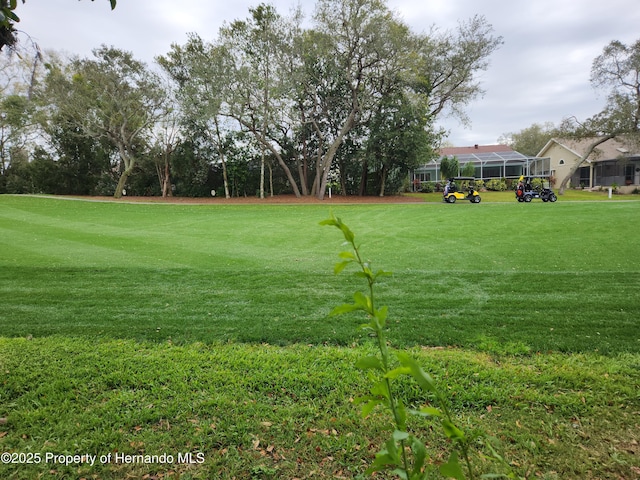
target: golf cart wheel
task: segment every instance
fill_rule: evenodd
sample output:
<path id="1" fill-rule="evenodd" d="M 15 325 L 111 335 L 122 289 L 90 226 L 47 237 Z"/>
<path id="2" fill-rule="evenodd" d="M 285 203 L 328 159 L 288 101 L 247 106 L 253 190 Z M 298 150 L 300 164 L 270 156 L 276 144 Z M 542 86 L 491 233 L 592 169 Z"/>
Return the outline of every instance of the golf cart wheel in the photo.
<path id="1" fill-rule="evenodd" d="M 451 196 L 447 197 L 447 202 L 449 203 L 453 203 L 451 204 L 455 203 L 456 199 L 457 198 L 453 195 L 449 195 Z"/>
<path id="2" fill-rule="evenodd" d="M 557 198 L 555 194 L 551 194 L 549 197 L 549 201 L 552 202 L 556 202 L 557 200 Z"/>
<path id="3" fill-rule="evenodd" d="M 528 203 L 531 202 L 532 198 L 530 195 L 525 195 L 524 200 L 524 201 Z"/>
<path id="4" fill-rule="evenodd" d="M 481 197 L 479 195 L 477 195 L 473 197 L 472 196 L 471 203 L 480 203 L 481 201 Z"/>

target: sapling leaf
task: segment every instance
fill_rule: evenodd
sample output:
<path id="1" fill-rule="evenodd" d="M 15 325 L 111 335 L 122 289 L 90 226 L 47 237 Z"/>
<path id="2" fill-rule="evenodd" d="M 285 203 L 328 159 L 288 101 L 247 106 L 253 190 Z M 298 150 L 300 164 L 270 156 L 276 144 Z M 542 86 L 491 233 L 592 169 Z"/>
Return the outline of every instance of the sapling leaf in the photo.
<path id="1" fill-rule="evenodd" d="M 379 358 L 374 356 L 368 356 L 358 360 L 356 363 L 356 367 L 363 370 L 370 369 L 374 369 L 384 371 L 384 368 Z"/>
<path id="2" fill-rule="evenodd" d="M 350 261 L 344 261 L 342 262 L 336 263 L 334 267 L 334 274 L 336 275 L 342 272 L 346 266 L 347 267 L 350 263 L 353 263 Z"/>
<path id="3" fill-rule="evenodd" d="M 384 276 L 393 276 L 393 274 L 394 273 L 381 270 L 380 270 L 375 273 L 375 278 L 381 277 Z"/>
<path id="4" fill-rule="evenodd" d="M 404 352 L 398 352 L 397 357 L 401 364 L 410 369 L 410 374 L 418 384 L 424 391 L 432 392 L 437 394 L 437 391 L 435 383 L 432 377 L 424 371 L 414 359 Z"/>
<path id="5" fill-rule="evenodd" d="M 442 412 L 438 409 L 434 407 L 426 406 L 424 407 L 423 407 L 418 410 L 411 410 L 410 413 L 417 416 L 430 417 L 440 417 L 442 416 Z"/>
<path id="6" fill-rule="evenodd" d="M 465 440 L 465 433 L 461 430 L 448 419 L 443 419 L 442 423 L 445 434 L 449 439 L 461 442 Z"/>
<path id="7" fill-rule="evenodd" d="M 392 370 L 391 370 L 385 374 L 385 378 L 391 379 L 392 380 L 397 378 L 403 375 L 406 375 L 411 373 L 410 369 L 406 367 L 399 367 Z"/>
<path id="8" fill-rule="evenodd" d="M 387 381 L 383 379 L 374 384 L 371 388 L 370 391 L 374 396 L 378 397 L 382 397 L 388 400 L 390 397 Z"/>
<path id="9" fill-rule="evenodd" d="M 371 323 L 367 323 L 365 324 L 361 324 L 359 327 L 360 329 L 365 330 L 375 331 L 375 328 L 373 324 Z"/>
<path id="10" fill-rule="evenodd" d="M 379 399 L 374 399 L 368 396 L 369 400 L 361 409 L 360 415 L 363 418 L 367 417 L 376 407 L 382 403 Z"/>
<path id="11" fill-rule="evenodd" d="M 338 315 L 355 311 L 362 310 L 362 307 L 352 304 L 344 304 L 333 308 L 329 314 L 330 316 L 334 316 Z"/>
<path id="12" fill-rule="evenodd" d="M 340 259 L 341 258 L 348 259 L 353 261 L 357 261 L 357 259 L 355 255 L 352 252 L 348 251 L 344 251 L 339 254 Z"/>
<path id="13" fill-rule="evenodd" d="M 464 474 L 458 458 L 457 452 L 454 450 L 451 454 L 449 458 L 448 462 L 440 466 L 440 472 L 444 477 L 449 478 L 453 478 L 457 480 L 465 480 Z"/>
<path id="14" fill-rule="evenodd" d="M 372 309 L 371 306 L 371 298 L 358 291 L 354 293 L 354 299 L 355 305 L 357 305 L 367 312 L 370 313 Z"/>
<path id="15" fill-rule="evenodd" d="M 346 240 L 351 243 L 353 243 L 355 238 L 355 236 L 351 230 L 344 224 L 340 223 L 339 227 L 342 231 L 345 239 Z"/>
<path id="16" fill-rule="evenodd" d="M 393 436 L 392 438 L 397 442 L 399 442 L 405 440 L 409 438 L 409 434 L 405 431 L 396 430 L 393 432 Z"/>
<path id="17" fill-rule="evenodd" d="M 384 306 L 379 309 L 375 311 L 375 316 L 378 320 L 379 323 L 381 327 L 385 327 L 386 321 L 388 314 L 388 306 Z"/>
<path id="18" fill-rule="evenodd" d="M 399 398 L 396 401 L 396 417 L 395 415 L 396 426 L 398 430 L 405 431 L 407 430 L 407 426 L 406 422 L 407 416 L 406 409 L 403 403 Z"/>
<path id="19" fill-rule="evenodd" d="M 417 478 L 421 478 L 421 474 L 427 457 L 427 452 L 426 447 L 423 442 L 414 436 L 411 439 L 411 448 L 414 454 L 414 465 L 412 473 L 412 477 Z"/>
<path id="20" fill-rule="evenodd" d="M 332 216 L 331 218 L 323 220 L 324 221 L 319 222 L 319 225 L 326 226 L 326 225 L 333 226 L 338 226 L 338 224 L 335 218 L 335 217 Z"/>
<path id="21" fill-rule="evenodd" d="M 375 282 L 375 280 L 373 274 L 370 270 L 364 270 L 360 271 L 354 272 L 354 275 L 357 277 L 366 279 L 368 281 Z"/>

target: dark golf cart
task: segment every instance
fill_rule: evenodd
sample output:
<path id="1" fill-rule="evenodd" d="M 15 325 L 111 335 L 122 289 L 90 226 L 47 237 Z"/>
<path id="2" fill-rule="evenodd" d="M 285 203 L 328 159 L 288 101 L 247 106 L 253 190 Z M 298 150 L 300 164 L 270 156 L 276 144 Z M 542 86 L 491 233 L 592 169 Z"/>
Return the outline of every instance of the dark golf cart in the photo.
<path id="1" fill-rule="evenodd" d="M 521 176 L 517 185 L 515 195 L 516 193 L 516 199 L 520 202 L 531 202 L 532 199 L 538 198 L 545 202 L 553 202 L 557 201 L 557 197 L 550 187 L 549 177 L 543 176 L 533 176 L 527 177 Z M 533 180 L 537 178 L 543 180 L 535 185 L 533 185 Z"/>
<path id="2" fill-rule="evenodd" d="M 475 177 L 453 177 L 448 179 L 443 194 L 443 199 L 448 203 L 454 203 L 458 200 L 468 200 L 472 203 L 480 203 L 481 197 L 475 189 Z M 463 181 L 467 186 L 463 187 Z"/>

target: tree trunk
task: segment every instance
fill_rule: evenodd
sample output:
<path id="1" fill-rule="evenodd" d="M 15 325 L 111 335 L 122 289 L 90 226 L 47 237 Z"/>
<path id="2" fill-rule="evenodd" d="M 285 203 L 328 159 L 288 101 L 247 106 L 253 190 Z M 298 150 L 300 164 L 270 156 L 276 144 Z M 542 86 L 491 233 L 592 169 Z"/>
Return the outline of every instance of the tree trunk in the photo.
<path id="1" fill-rule="evenodd" d="M 128 178 L 132 173 L 135 166 L 135 157 L 131 156 L 127 151 L 126 147 L 123 145 L 118 145 L 119 150 L 121 159 L 125 167 L 119 179 L 116 189 L 114 193 L 114 198 L 118 199 L 122 197 L 126 182 Z"/>
<path id="2" fill-rule="evenodd" d="M 226 161 L 222 145 L 221 137 L 219 129 L 218 117 L 214 115 L 214 119 L 218 149 L 223 169 L 223 181 L 225 192 L 225 198 L 230 198 L 227 170 L 226 165 Z"/>
<path id="3" fill-rule="evenodd" d="M 558 195 L 563 195 L 567 185 L 574 174 L 587 159 L 596 148 L 599 145 L 607 141 L 616 137 L 616 134 L 609 134 L 599 138 L 591 144 L 589 146 L 586 151 L 583 155 L 571 168 L 569 172 L 562 181 L 558 190 Z"/>
<path id="4" fill-rule="evenodd" d="M 163 189 L 162 193 L 163 197 L 168 197 L 172 196 L 171 182 L 170 173 L 169 162 L 167 158 L 164 166 L 163 185 Z"/>
<path id="5" fill-rule="evenodd" d="M 264 199 L 264 187 L 265 165 L 265 151 L 263 146 L 262 151 L 261 157 L 260 172 L 260 177 L 259 198 Z"/>
<path id="6" fill-rule="evenodd" d="M 289 168 L 280 154 L 266 138 L 261 134 L 250 124 L 244 121 L 239 117 L 234 117 L 239 123 L 250 131 L 262 146 L 268 149 L 275 156 L 278 163 L 283 170 L 293 190 L 294 195 L 298 198 L 301 197 L 299 188 Z"/>
<path id="7" fill-rule="evenodd" d="M 364 196 L 366 195 L 366 191 L 368 179 L 368 160 L 365 158 L 363 161 L 361 175 L 361 179 L 359 191 L 359 196 Z"/>
<path id="8" fill-rule="evenodd" d="M 124 170 L 119 179 L 116 189 L 114 193 L 114 198 L 119 199 L 123 196 L 123 191 L 126 184 L 127 178 L 131 175 L 132 171 L 132 167 Z"/>
<path id="9" fill-rule="evenodd" d="M 386 179 L 388 171 L 387 166 L 383 163 L 382 170 L 380 176 L 380 186 L 379 195 L 380 197 L 384 197 L 385 193 L 385 187 Z"/>
<path id="10" fill-rule="evenodd" d="M 298 160 L 298 172 L 300 180 L 300 184 L 302 195 L 306 196 L 309 195 L 308 172 L 308 148 L 306 134 L 302 139 L 302 161 Z M 304 108 L 300 105 L 302 126 L 306 124 L 306 120 L 305 115 Z"/>
<path id="11" fill-rule="evenodd" d="M 340 132 L 323 157 L 321 168 L 322 176 L 319 185 L 317 196 L 318 200 L 323 200 L 327 186 L 330 168 L 336 153 L 344 138 L 353 126 L 355 121 L 357 110 L 353 108 L 343 125 Z"/>

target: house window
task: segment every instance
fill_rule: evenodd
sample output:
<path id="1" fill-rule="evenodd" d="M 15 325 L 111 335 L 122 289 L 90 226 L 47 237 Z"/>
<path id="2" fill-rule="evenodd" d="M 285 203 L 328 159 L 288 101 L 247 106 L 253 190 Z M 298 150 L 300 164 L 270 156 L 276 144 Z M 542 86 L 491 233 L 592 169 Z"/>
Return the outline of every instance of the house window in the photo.
<path id="1" fill-rule="evenodd" d="M 626 165 L 625 166 L 625 185 L 629 185 L 633 184 L 634 180 L 634 174 L 635 170 L 634 169 L 635 165 L 633 164 L 628 164 Z"/>
<path id="2" fill-rule="evenodd" d="M 560 159 L 559 161 L 559 165 L 564 165 L 565 163 L 564 159 Z"/>
<path id="3" fill-rule="evenodd" d="M 580 167 L 579 172 L 580 177 L 579 181 L 579 185 L 582 187 L 586 187 L 590 186 L 590 167 Z"/>

